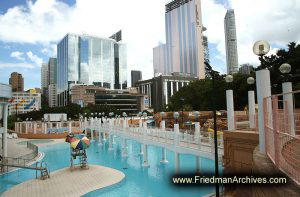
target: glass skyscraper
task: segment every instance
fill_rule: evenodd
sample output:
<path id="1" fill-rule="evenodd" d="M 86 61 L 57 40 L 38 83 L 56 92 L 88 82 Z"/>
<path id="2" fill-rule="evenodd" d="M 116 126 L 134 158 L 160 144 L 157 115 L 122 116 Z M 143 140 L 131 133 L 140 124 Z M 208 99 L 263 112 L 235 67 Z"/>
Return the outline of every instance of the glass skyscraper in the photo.
<path id="1" fill-rule="evenodd" d="M 110 89 L 127 89 L 127 64 L 126 45 L 109 38 L 102 38 L 89 35 L 84 35 L 68 34 L 57 44 L 57 82 L 58 104 L 59 106 L 63 106 L 67 104 L 69 99 L 69 95 L 68 93 L 72 85 L 81 84 L 94 85 Z"/>

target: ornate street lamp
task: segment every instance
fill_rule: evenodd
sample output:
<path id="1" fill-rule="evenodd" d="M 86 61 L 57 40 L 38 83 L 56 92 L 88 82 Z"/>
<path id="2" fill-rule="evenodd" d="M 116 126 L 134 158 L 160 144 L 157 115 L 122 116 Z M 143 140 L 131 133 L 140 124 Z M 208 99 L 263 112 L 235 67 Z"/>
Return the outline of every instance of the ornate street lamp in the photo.
<path id="1" fill-rule="evenodd" d="M 178 123 L 179 113 L 178 112 L 174 112 L 174 117 L 176 124 Z"/>
<path id="2" fill-rule="evenodd" d="M 255 43 L 253 47 L 253 51 L 255 55 L 256 54 L 258 57 L 259 55 L 259 59 L 261 63 L 261 65 L 263 69 L 265 68 L 263 58 L 263 56 L 267 54 L 270 50 L 270 46 L 268 42 L 264 40 L 260 40 L 256 42 Z"/>
<path id="3" fill-rule="evenodd" d="M 180 98 L 182 110 L 181 109 L 182 119 L 182 128 L 184 125 L 184 116 L 183 112 L 184 102 L 185 101 L 184 98 Z"/>
<path id="4" fill-rule="evenodd" d="M 123 112 L 122 114 L 124 118 L 124 121 L 127 116 L 126 112 Z"/>
<path id="5" fill-rule="evenodd" d="M 162 116 L 162 122 L 164 119 L 165 112 L 160 112 L 161 118 Z"/>

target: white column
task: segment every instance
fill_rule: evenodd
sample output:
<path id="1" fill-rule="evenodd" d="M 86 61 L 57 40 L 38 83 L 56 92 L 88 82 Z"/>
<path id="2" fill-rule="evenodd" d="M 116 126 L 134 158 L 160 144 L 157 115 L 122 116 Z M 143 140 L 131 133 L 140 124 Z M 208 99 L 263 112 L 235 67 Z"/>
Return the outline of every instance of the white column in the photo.
<path id="1" fill-rule="evenodd" d="M 36 134 L 37 124 L 37 122 L 32 122 L 33 126 L 33 133 Z"/>
<path id="2" fill-rule="evenodd" d="M 248 108 L 249 112 L 248 111 L 249 118 L 249 127 L 251 128 L 255 128 L 255 96 L 254 91 L 248 91 L 248 106 L 249 110 Z"/>
<path id="3" fill-rule="evenodd" d="M 85 117 L 84 120 L 84 127 L 85 135 L 87 135 L 87 117 Z"/>
<path id="4" fill-rule="evenodd" d="M 72 131 L 72 124 L 70 120 L 68 123 L 68 126 L 69 128 L 68 129 L 70 134 Z"/>
<path id="5" fill-rule="evenodd" d="M 175 162 L 174 160 L 175 164 L 175 173 L 178 174 L 179 173 L 180 165 L 180 154 L 177 152 L 173 153 L 175 154 Z"/>
<path id="6" fill-rule="evenodd" d="M 176 93 L 178 90 L 178 83 L 180 82 L 176 82 Z"/>
<path id="7" fill-rule="evenodd" d="M 174 146 L 178 145 L 179 143 L 179 124 L 174 124 Z"/>
<path id="8" fill-rule="evenodd" d="M 164 81 L 164 91 L 165 99 L 165 103 L 168 104 L 168 96 L 167 85 L 167 81 Z"/>
<path id="9" fill-rule="evenodd" d="M 164 131 L 165 131 L 165 121 L 163 119 L 161 122 L 161 130 Z"/>
<path id="10" fill-rule="evenodd" d="M 123 128 L 126 128 L 127 124 L 126 126 L 126 119 L 123 119 Z"/>
<path id="11" fill-rule="evenodd" d="M 149 94 L 148 92 L 149 98 L 149 109 L 151 106 L 151 84 L 149 84 Z"/>
<path id="12" fill-rule="evenodd" d="M 25 132 L 27 135 L 28 131 L 28 122 L 26 120 L 25 125 Z"/>
<path id="13" fill-rule="evenodd" d="M 146 168 L 151 166 L 148 164 L 148 145 L 146 144 L 144 144 L 144 160 L 143 167 L 147 167 Z"/>
<path id="14" fill-rule="evenodd" d="M 174 93 L 173 92 L 173 81 L 171 81 L 171 97 Z"/>
<path id="15" fill-rule="evenodd" d="M 47 134 L 48 126 L 47 122 L 42 123 L 44 124 L 44 133 Z"/>
<path id="16" fill-rule="evenodd" d="M 295 132 L 294 117 L 294 109 L 293 94 L 289 92 L 292 92 L 292 83 L 290 82 L 285 82 L 283 83 L 282 84 L 282 90 L 284 94 L 283 98 L 287 105 L 283 107 L 286 109 L 287 107 L 288 115 L 288 122 L 290 129 L 290 134 L 294 136 L 295 136 Z M 291 94 L 286 94 L 286 93 L 290 93 Z"/>
<path id="17" fill-rule="evenodd" d="M 201 164 L 201 158 L 198 156 L 196 156 L 196 172 L 200 172 Z"/>
<path id="18" fill-rule="evenodd" d="M 2 115 L 3 123 L 3 130 L 4 128 L 3 135 L 3 154 L 2 152 L 3 156 L 2 154 L 3 157 L 7 157 L 7 124 L 8 108 L 8 104 L 4 104 L 3 107 L 3 114 L 2 112 L 3 116 Z"/>
<path id="19" fill-rule="evenodd" d="M 234 126 L 234 109 L 233 94 L 233 90 L 226 90 L 226 95 L 227 111 L 227 119 L 228 127 L 228 131 L 233 131 L 235 129 Z"/>
<path id="20" fill-rule="evenodd" d="M 200 145 L 201 144 L 200 131 L 200 123 L 199 122 L 195 122 L 195 127 L 194 140 L 196 143 Z"/>
<path id="21" fill-rule="evenodd" d="M 257 92 L 258 112 L 258 116 L 259 136 L 259 144 L 260 152 L 264 154 L 266 153 L 265 148 L 265 136 L 264 125 L 265 127 L 264 118 L 264 113 L 263 98 L 271 96 L 271 91 L 270 74 L 269 70 L 265 69 L 257 71 L 256 72 L 256 82 Z M 268 110 L 272 110 L 271 100 L 269 99 L 268 103 L 267 101 Z M 272 120 L 272 114 L 270 112 L 269 116 L 271 122 Z"/>
<path id="22" fill-rule="evenodd" d="M 94 121 L 92 116 L 90 121 L 91 123 L 90 129 L 91 135 L 91 141 L 95 140 L 94 139 L 93 132 L 94 134 L 93 130 L 94 132 Z"/>

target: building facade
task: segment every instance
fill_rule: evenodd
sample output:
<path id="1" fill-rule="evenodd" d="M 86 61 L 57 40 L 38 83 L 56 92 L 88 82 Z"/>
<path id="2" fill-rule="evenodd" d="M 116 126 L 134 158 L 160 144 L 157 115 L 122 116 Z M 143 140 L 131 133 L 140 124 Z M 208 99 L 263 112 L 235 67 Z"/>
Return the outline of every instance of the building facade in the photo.
<path id="1" fill-rule="evenodd" d="M 57 97 L 56 84 L 50 84 L 48 87 L 48 103 L 49 107 L 56 107 L 57 105 Z"/>
<path id="2" fill-rule="evenodd" d="M 227 74 L 237 73 L 238 71 L 238 60 L 237 45 L 236 28 L 235 21 L 235 17 L 234 10 L 232 9 L 228 10 L 227 11 L 224 20 L 225 37 L 226 57 L 227 70 Z"/>
<path id="3" fill-rule="evenodd" d="M 192 81 L 194 81 L 198 79 L 199 78 L 193 77 L 183 76 L 179 74 L 175 75 L 161 75 L 148 80 L 145 80 L 137 82 L 138 89 L 138 93 L 148 95 L 149 101 L 149 108 L 151 108 L 156 112 L 164 111 L 168 104 L 171 96 L 175 93 L 181 88 L 187 85 Z"/>
<path id="4" fill-rule="evenodd" d="M 49 58 L 48 65 L 48 76 L 49 82 L 48 80 L 48 85 L 52 84 L 56 84 L 57 82 L 57 58 Z"/>
<path id="5" fill-rule="evenodd" d="M 167 73 L 167 70 L 170 70 L 166 68 L 167 64 L 166 63 L 166 52 L 165 54 L 166 48 L 166 44 L 162 44 L 154 48 L 153 49 L 153 61 L 154 75 L 159 74 L 161 74 L 166 75 L 171 73 Z"/>
<path id="6" fill-rule="evenodd" d="M 82 107 L 88 106 L 90 104 L 95 104 L 95 96 L 96 92 L 103 91 L 105 91 L 105 88 L 100 87 L 92 85 L 76 85 L 71 88 L 71 103 L 75 103 L 81 106 Z"/>
<path id="7" fill-rule="evenodd" d="M 69 94 L 68 92 L 73 85 L 80 84 L 94 85 L 110 89 L 127 89 L 127 66 L 126 45 L 110 38 L 102 38 L 89 35 L 84 35 L 68 34 L 57 44 L 57 74 L 57 82 L 58 104 L 60 106 L 66 105 L 69 101 Z"/>
<path id="8" fill-rule="evenodd" d="M 136 82 L 137 82 L 142 79 L 142 72 L 140 71 L 135 70 L 131 70 L 131 87 L 135 87 L 136 85 L 135 86 Z"/>
<path id="9" fill-rule="evenodd" d="M 49 79 L 48 64 L 46 63 L 42 63 L 41 72 L 41 88 L 43 93 L 45 93 L 45 89 L 47 89 L 49 84 Z"/>
<path id="10" fill-rule="evenodd" d="M 9 106 L 9 115 L 12 115 L 17 113 L 20 114 L 27 113 L 31 111 L 37 111 L 41 109 L 41 95 L 40 93 L 32 94 L 29 92 L 13 92 L 12 95 L 12 101 Z"/>
<path id="11" fill-rule="evenodd" d="M 146 95 L 141 94 L 137 93 L 136 89 L 132 88 L 124 90 L 115 90 L 105 89 L 105 88 L 92 85 L 76 85 L 71 88 L 71 102 L 78 104 L 82 107 L 89 105 L 89 104 L 110 106 L 121 112 L 125 112 L 129 115 L 135 114 L 139 111 L 143 111 L 147 107 L 144 102 Z"/>
<path id="12" fill-rule="evenodd" d="M 247 75 L 250 75 L 251 71 L 254 71 L 254 67 L 251 65 L 247 63 L 248 64 L 244 64 L 240 65 L 239 72 L 239 73 Z"/>
<path id="13" fill-rule="evenodd" d="M 175 72 L 183 73 L 201 79 L 205 79 L 204 53 L 203 44 L 203 38 L 202 33 L 203 29 L 201 11 L 201 0 L 175 0 L 165 5 L 165 18 L 166 40 L 166 63 L 166 73 L 169 74 Z"/>
<path id="14" fill-rule="evenodd" d="M 16 72 L 12 72 L 14 73 L 11 73 L 11 77 L 9 79 L 9 84 L 11 85 L 13 93 L 14 92 L 23 92 L 24 90 L 24 77 L 23 79 L 22 74 Z"/>

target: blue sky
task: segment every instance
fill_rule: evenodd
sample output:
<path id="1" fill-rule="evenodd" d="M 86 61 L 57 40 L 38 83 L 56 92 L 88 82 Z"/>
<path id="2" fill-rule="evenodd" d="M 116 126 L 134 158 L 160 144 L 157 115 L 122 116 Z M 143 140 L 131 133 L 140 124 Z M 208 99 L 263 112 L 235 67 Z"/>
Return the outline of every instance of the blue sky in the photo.
<path id="1" fill-rule="evenodd" d="M 0 82 L 7 83 L 11 72 L 16 71 L 23 74 L 25 81 L 25 88 L 40 87 L 40 64 L 50 57 L 56 56 L 56 44 L 67 32 L 84 33 L 107 37 L 122 28 L 123 34 L 123 42 L 127 43 L 128 75 L 134 69 L 143 71 L 143 79 L 152 78 L 152 49 L 160 42 L 165 42 L 164 19 L 164 5 L 170 0 L 154 0 L 150 1 L 144 0 L 111 0 L 107 1 L 91 0 L 37 0 L 33 1 L 21 0 L 0 1 Z M 252 51 L 252 45 L 256 40 L 265 39 L 271 43 L 273 53 L 279 48 L 285 47 L 288 42 L 295 41 L 300 41 L 300 31 L 298 18 L 300 18 L 300 1 L 292 0 L 285 2 L 278 0 L 266 0 L 262 2 L 258 0 L 201 0 L 203 26 L 208 28 L 204 34 L 208 37 L 211 63 L 214 68 L 222 73 L 226 72 L 224 29 L 224 18 L 227 8 L 234 8 L 236 16 L 239 64 L 246 63 L 257 65 L 258 61 Z"/>

